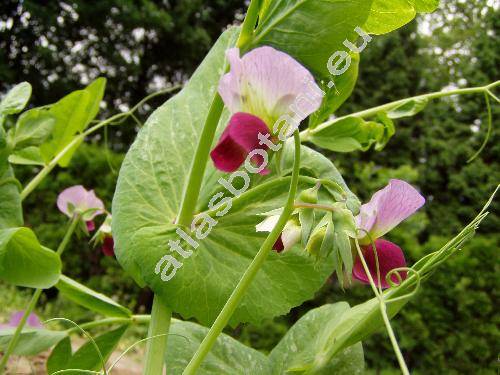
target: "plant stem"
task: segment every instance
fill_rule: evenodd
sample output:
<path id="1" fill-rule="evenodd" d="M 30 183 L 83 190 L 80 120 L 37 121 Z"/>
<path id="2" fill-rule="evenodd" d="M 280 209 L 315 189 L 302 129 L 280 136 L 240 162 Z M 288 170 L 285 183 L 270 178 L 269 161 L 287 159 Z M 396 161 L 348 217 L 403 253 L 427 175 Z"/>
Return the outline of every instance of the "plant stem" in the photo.
<path id="1" fill-rule="evenodd" d="M 204 359 L 215 343 L 219 335 L 227 324 L 244 295 L 266 259 L 273 246 L 283 229 L 293 210 L 294 199 L 296 194 L 299 177 L 300 157 L 300 138 L 297 130 L 294 134 L 295 146 L 295 156 L 291 183 L 287 199 L 282 212 L 277 223 L 262 245 L 260 249 L 245 272 L 202 342 L 183 373 L 185 375 L 195 374 Z"/>
<path id="2" fill-rule="evenodd" d="M 42 293 L 42 289 L 36 289 L 18 325 L 12 337 L 1 361 L 0 362 L 0 374 L 2 374 L 10 356 L 13 352 L 19 341 L 23 329 L 29 316 L 34 309 Z M 56 252 L 59 256 L 63 253 L 77 225 L 80 218 L 80 215 L 75 215 L 71 220 L 67 230 Z"/>
<path id="3" fill-rule="evenodd" d="M 254 29 L 257 22 L 258 15 L 259 13 L 260 1 L 256 0 L 251 0 L 243 23 L 241 27 L 240 35 L 237 41 L 236 46 L 240 48 L 247 44 L 251 38 L 253 34 Z"/>
<path id="4" fill-rule="evenodd" d="M 167 343 L 167 335 L 169 330 L 172 312 L 162 302 L 156 294 L 154 297 L 148 334 L 148 338 L 159 335 L 166 335 L 148 340 L 146 354 L 145 366 L 143 372 L 144 375 L 162 375 L 165 361 L 165 354 Z"/>
<path id="5" fill-rule="evenodd" d="M 202 131 L 199 140 L 191 166 L 189 176 L 182 197 L 181 205 L 178 217 L 176 223 L 185 226 L 189 226 L 193 217 L 200 191 L 212 143 L 223 108 L 223 101 L 219 94 L 216 94 L 211 105 Z"/>
<path id="6" fill-rule="evenodd" d="M 157 96 L 172 92 L 181 86 L 175 86 L 168 89 L 153 93 L 143 99 L 128 111 L 114 115 L 107 119 L 102 121 L 91 127 L 82 133 L 74 137 L 72 141 L 68 144 L 46 165 L 40 171 L 25 187 L 20 194 L 21 200 L 24 200 L 40 183 L 53 169 L 64 156 L 74 147 L 84 140 L 89 135 L 95 132 L 101 128 L 110 124 L 115 121 L 124 119 L 129 116 L 148 100 Z"/>
<path id="7" fill-rule="evenodd" d="M 390 110 L 410 100 L 430 100 L 438 98 L 456 95 L 462 95 L 480 93 L 486 93 L 490 90 L 498 85 L 500 81 L 497 81 L 486 86 L 467 88 L 445 91 L 434 92 L 415 96 L 395 101 L 354 113 L 327 121 L 319 125 L 313 129 L 306 129 L 300 133 L 302 141 L 308 141 L 311 135 L 321 131 L 339 121 L 348 117 L 357 117 L 366 118 L 377 114 L 378 112 Z"/>
<path id="8" fill-rule="evenodd" d="M 411 375 L 406 364 L 403 356 L 400 349 L 389 319 L 383 294 L 378 291 L 377 287 L 374 282 L 369 269 L 360 248 L 359 243 L 357 239 L 355 239 L 355 242 L 358 254 L 373 291 L 379 302 L 381 314 L 388 334 L 402 372 L 405 375 Z"/>

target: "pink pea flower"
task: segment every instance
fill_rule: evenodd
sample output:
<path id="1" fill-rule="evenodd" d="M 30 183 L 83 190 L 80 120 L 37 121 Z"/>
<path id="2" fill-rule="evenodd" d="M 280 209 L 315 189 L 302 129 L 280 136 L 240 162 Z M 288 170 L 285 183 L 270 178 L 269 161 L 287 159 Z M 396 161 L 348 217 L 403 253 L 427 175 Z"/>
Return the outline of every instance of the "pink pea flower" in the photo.
<path id="1" fill-rule="evenodd" d="M 243 163 L 250 152 L 256 149 L 268 150 L 264 142 L 259 143 L 260 139 L 268 137 L 270 133 L 275 133 L 281 129 L 273 129 L 276 121 L 283 115 L 293 115 L 293 121 L 297 124 L 319 108 L 323 97 L 318 94 L 320 90 L 310 72 L 294 59 L 285 53 L 267 46 L 254 49 L 240 58 L 238 48 L 232 48 L 227 51 L 226 55 L 231 67 L 230 72 L 224 75 L 220 80 L 218 90 L 226 106 L 232 114 L 229 124 L 211 154 L 216 168 L 226 172 L 236 171 Z M 260 174 L 267 174 L 269 170 L 263 170 Z M 252 161 L 258 164 L 258 159 Z"/>
<path id="2" fill-rule="evenodd" d="M 425 203 L 425 199 L 418 191 L 405 181 L 395 179 L 391 179 L 388 185 L 374 194 L 369 202 L 361 206 L 360 212 L 356 218 L 357 226 L 361 229 L 358 240 L 362 246 L 362 252 L 374 281 L 378 285 L 376 261 L 375 255 L 371 245 L 370 238 L 374 241 L 377 253 L 382 289 L 390 286 L 386 279 L 387 274 L 393 269 L 407 266 L 404 255 L 400 247 L 389 241 L 379 238 L 417 211 Z M 368 278 L 361 261 L 358 256 L 355 262 L 352 275 L 356 279 L 364 283 L 369 283 Z M 391 280 L 396 284 L 399 280 L 397 275 L 392 275 Z M 402 279 L 406 278 L 406 272 L 399 272 Z"/>
<path id="3" fill-rule="evenodd" d="M 112 215 L 108 214 L 105 219 L 102 225 L 98 229 L 95 234 L 90 241 L 95 247 L 97 244 L 101 244 L 101 250 L 105 256 L 115 256 L 114 249 L 114 242 L 111 230 Z"/>
<path id="4" fill-rule="evenodd" d="M 273 250 L 279 253 L 286 251 L 293 247 L 297 243 L 300 241 L 302 230 L 301 232 L 301 227 L 296 218 L 292 217 L 286 224 L 282 232 L 276 241 L 273 246 Z M 276 225 L 279 219 L 281 213 L 281 209 L 268 212 L 269 216 L 268 216 L 260 223 L 256 227 L 256 232 L 271 232 Z"/>
<path id="5" fill-rule="evenodd" d="M 24 314 L 23 310 L 16 312 L 12 314 L 9 322 L 5 324 L 0 324 L 0 330 L 12 329 L 18 326 Z M 44 328 L 39 318 L 35 313 L 31 313 L 28 317 L 27 321 L 25 326 L 37 329 Z"/>
<path id="6" fill-rule="evenodd" d="M 62 191 L 59 195 L 57 201 L 57 206 L 60 211 L 71 218 L 77 212 L 82 215 L 82 220 L 85 221 L 86 225 L 88 231 L 92 231 L 96 228 L 93 219 L 98 215 L 103 214 L 105 209 L 103 203 L 95 194 L 93 190 L 87 191 L 82 185 L 76 185 Z"/>

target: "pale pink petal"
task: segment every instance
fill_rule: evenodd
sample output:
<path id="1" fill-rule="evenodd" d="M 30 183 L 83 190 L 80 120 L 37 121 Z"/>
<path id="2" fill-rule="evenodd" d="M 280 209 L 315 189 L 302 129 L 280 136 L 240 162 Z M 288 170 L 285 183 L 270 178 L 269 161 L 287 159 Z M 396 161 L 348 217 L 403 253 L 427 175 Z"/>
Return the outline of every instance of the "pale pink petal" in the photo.
<path id="1" fill-rule="evenodd" d="M 425 202 L 425 198 L 413 187 L 405 181 L 395 179 L 391 179 L 388 185 L 374 194 L 370 202 L 361 206 L 360 212 L 356 219 L 358 227 L 370 233 L 372 239 L 379 238 L 388 232 L 419 209 Z M 367 234 L 361 231 L 360 238 L 364 238 Z"/>
<path id="2" fill-rule="evenodd" d="M 300 241 L 302 233 L 301 226 L 294 220 L 289 220 L 286 224 L 282 232 L 281 238 L 283 243 L 284 249 L 285 251 L 291 248 Z"/>
<path id="3" fill-rule="evenodd" d="M 58 195 L 57 204 L 58 209 L 67 216 L 72 217 L 72 213 L 69 208 L 68 204 L 72 203 L 71 204 L 74 208 L 81 207 L 86 204 L 87 192 L 84 187 L 80 185 L 76 185 L 68 188 L 64 190 Z"/>
<path id="4" fill-rule="evenodd" d="M 73 186 L 62 191 L 59 195 L 57 201 L 57 206 L 61 212 L 70 217 L 74 216 L 72 209 L 76 209 L 83 212 L 93 209 L 96 210 L 85 214 L 84 219 L 87 221 L 92 220 L 96 216 L 104 212 L 104 204 L 95 194 L 93 190 L 87 191 L 82 185 Z"/>
<path id="5" fill-rule="evenodd" d="M 90 218 L 87 216 L 88 220 L 91 220 L 96 216 L 104 213 L 104 205 L 102 201 L 97 197 L 93 189 L 87 192 L 86 203 L 87 210 L 88 209 L 97 209 L 91 213 Z"/>
<path id="6" fill-rule="evenodd" d="M 298 123 L 319 108 L 323 96 L 318 95 L 319 89 L 310 72 L 294 59 L 285 53 L 268 46 L 263 46 L 246 53 L 242 58 L 238 57 L 240 51 L 236 48 L 229 49 L 226 54 L 231 67 L 231 71 L 223 76 L 219 84 L 219 92 L 226 105 L 232 113 L 241 112 L 250 113 L 260 118 L 271 128 L 279 117 L 285 114 L 293 115 Z"/>
<path id="7" fill-rule="evenodd" d="M 380 275 L 380 279 L 382 288 L 387 288 L 390 286 L 386 279 L 387 274 L 392 270 L 398 268 L 406 267 L 406 263 L 403 252 L 399 246 L 389 241 L 382 239 L 377 239 L 375 243 L 378 261 Z M 362 252 L 373 280 L 376 285 L 379 286 L 377 274 L 377 265 L 374 251 L 371 245 L 362 246 Z M 352 274 L 353 278 L 366 284 L 369 284 L 369 279 L 367 274 L 359 257 L 355 261 Z M 406 271 L 398 272 L 402 280 L 406 279 L 407 273 Z M 393 274 L 390 279 L 397 284 L 399 280 L 397 276 Z"/>

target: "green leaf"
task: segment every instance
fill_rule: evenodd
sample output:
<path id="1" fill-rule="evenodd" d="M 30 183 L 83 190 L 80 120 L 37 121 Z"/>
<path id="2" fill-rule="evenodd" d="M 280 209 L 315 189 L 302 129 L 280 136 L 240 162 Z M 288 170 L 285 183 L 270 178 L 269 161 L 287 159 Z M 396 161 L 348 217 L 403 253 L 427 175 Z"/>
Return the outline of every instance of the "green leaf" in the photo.
<path id="1" fill-rule="evenodd" d="M 104 78 L 98 78 L 84 89 L 75 91 L 66 96 L 56 103 L 51 105 L 48 113 L 55 118 L 55 125 L 50 140 L 41 146 L 41 153 L 47 163 L 49 161 L 69 144 L 74 139 L 76 135 L 84 131 L 97 114 L 99 109 L 99 105 L 103 97 L 106 81 Z M 79 145 L 78 143 L 59 161 L 59 165 L 64 167 L 68 165 L 71 158 L 74 152 Z"/>
<path id="2" fill-rule="evenodd" d="M 416 15 L 416 9 L 409 0 L 374 0 L 372 6 L 369 17 L 363 27 L 364 30 L 369 33 L 379 35 L 388 33 L 401 27 L 414 19 Z"/>
<path id="3" fill-rule="evenodd" d="M 427 106 L 428 100 L 424 98 L 425 99 L 408 99 L 403 103 L 393 108 L 387 112 L 387 116 L 392 119 L 394 119 L 413 116 L 421 111 Z"/>
<path id="4" fill-rule="evenodd" d="M 62 295 L 76 303 L 98 313 L 111 317 L 130 317 L 131 313 L 127 308 L 117 303 L 112 299 L 85 286 L 66 276 L 61 275 L 59 282 L 56 284 L 56 288 L 60 291 Z"/>
<path id="5" fill-rule="evenodd" d="M 330 75 L 327 67 L 327 63 L 330 57 L 334 52 L 348 50 L 343 44 L 345 38 L 353 42 L 360 36 L 353 30 L 357 27 L 364 24 L 370 12 L 371 0 L 331 0 L 327 1 L 307 0 L 292 0 L 288 1 L 272 1 L 266 10 L 264 17 L 258 26 L 251 42 L 251 47 L 262 45 L 270 45 L 291 55 L 315 73 L 319 79 Z"/>
<path id="6" fill-rule="evenodd" d="M 27 82 L 22 82 L 13 87 L 2 99 L 0 102 L 0 115 L 7 115 L 14 114 L 18 113 L 23 110 L 27 103 L 31 95 L 32 90 L 31 85 Z"/>
<path id="7" fill-rule="evenodd" d="M 226 334 L 219 335 L 215 344 L 199 368 L 196 373 L 202 375 L 210 374 L 217 375 L 249 374 L 256 375 L 267 375 L 271 373 L 271 370 L 268 358 L 261 353 L 251 348 L 244 345 Z M 166 358 L 167 368 L 168 374 L 181 374 L 203 339 L 207 335 L 208 329 L 197 324 L 189 322 L 185 322 L 174 320 L 169 333 Z"/>
<path id="8" fill-rule="evenodd" d="M 44 142 L 49 137 L 53 130 L 55 125 L 55 119 L 46 108 L 35 108 L 23 113 L 19 118 L 15 126 L 12 130 L 12 134 L 10 135 L 17 150 L 31 146 L 38 146 Z"/>
<path id="9" fill-rule="evenodd" d="M 303 372 L 328 375 L 332 374 L 341 375 L 348 375 L 362 373 L 364 368 L 363 346 L 359 343 L 331 357 L 324 357 L 324 345 L 327 341 L 331 326 L 335 323 L 344 312 L 349 310 L 349 305 L 343 301 L 338 303 L 325 305 L 309 311 L 291 327 L 287 333 L 271 352 L 269 358 L 273 367 L 272 374 L 304 373 Z"/>
<path id="10" fill-rule="evenodd" d="M 0 230 L 6 228 L 22 226 L 23 224 L 23 217 L 22 206 L 18 182 L 15 178 L 12 168 L 9 166 L 0 178 Z"/>
<path id="11" fill-rule="evenodd" d="M 309 117 L 309 127 L 314 128 L 319 124 L 328 119 L 330 115 L 336 111 L 350 96 L 355 86 L 358 77 L 360 56 L 356 53 L 351 53 L 351 64 L 347 71 L 338 76 L 332 76 L 330 81 L 335 84 L 330 89 L 327 85 L 331 82 L 324 80 L 320 82 L 322 90 L 326 93 L 324 97 L 320 108 Z"/>
<path id="12" fill-rule="evenodd" d="M 61 271 L 61 262 L 59 257 L 55 252 L 40 245 L 34 233 L 28 228 L 23 227 L 21 228 L 13 228 L 0 230 L 0 279 L 15 285 L 36 288 L 48 288 L 54 285 L 58 281 Z"/>
<path id="13" fill-rule="evenodd" d="M 325 350 L 328 354 L 333 356 L 351 346 L 362 341 L 370 336 L 384 325 L 383 319 L 380 310 L 378 298 L 377 297 L 344 311 L 338 318 L 333 326 L 328 328 L 328 337 L 325 346 Z M 403 298 L 403 299 L 387 304 L 387 313 L 390 319 L 408 302 L 410 298 Z"/>
<path id="14" fill-rule="evenodd" d="M 439 6 L 440 0 L 410 0 L 414 5 L 417 11 L 417 12 L 428 13 L 435 11 Z"/>
<path id="15" fill-rule="evenodd" d="M 291 177 L 278 178 L 251 189 L 232 201 L 232 208 L 222 217 L 214 216 L 217 224 L 206 238 L 197 241 L 200 245 L 195 249 L 183 241 L 178 244 L 188 254 L 186 259 L 175 251 L 172 243 L 180 238 L 173 223 L 177 214 L 185 182 L 211 100 L 225 66 L 224 51 L 234 44 L 238 30 L 230 29 L 224 33 L 182 91 L 154 112 L 140 132 L 122 164 L 112 208 L 113 216 L 113 231 L 118 262 L 142 285 L 147 284 L 174 310 L 186 318 L 194 317 L 204 324 L 213 322 L 263 242 L 266 234 L 256 232 L 255 227 L 262 219 L 259 214 L 284 206 Z M 318 265 L 302 250 L 295 248 L 285 254 L 271 253 L 229 323 L 233 325 L 243 321 L 257 323 L 264 319 L 287 313 L 290 309 L 313 297 L 330 274 L 332 262 L 328 259 Z M 216 171 L 209 161 L 199 202 L 209 202 L 214 191 L 220 191 L 229 202 L 232 195 L 217 182 L 217 178 L 230 176 Z M 317 167 L 312 159 L 308 165 L 314 169 L 323 168 L 325 174 L 345 184 L 331 163 Z M 177 271 L 173 274 L 172 262 L 168 255 L 175 259 Z M 300 188 L 309 188 L 314 183 L 304 184 Z M 207 208 L 199 205 L 200 212 Z M 198 218 L 207 219 L 201 213 Z M 164 282 L 160 272 L 164 272 Z"/>
<path id="16" fill-rule="evenodd" d="M 46 164 L 45 163 L 42 156 L 40 152 L 40 148 L 35 146 L 31 146 L 14 152 L 9 156 L 8 160 L 11 164 L 24 165 L 38 165 L 42 166 Z"/>
<path id="17" fill-rule="evenodd" d="M 393 121 L 389 118 L 385 112 L 381 112 L 376 115 L 376 121 L 384 126 L 384 132 L 382 137 L 376 142 L 375 146 L 375 150 L 378 151 L 384 148 L 387 143 L 392 137 L 395 133 L 395 127 Z"/>
<path id="18" fill-rule="evenodd" d="M 433 12 L 439 4 L 439 0 L 374 0 L 371 9 L 370 14 L 363 27 L 366 32 L 379 35 L 388 33 L 399 28 L 413 20 L 418 12 Z"/>
<path id="19" fill-rule="evenodd" d="M 23 329 L 18 343 L 15 348 L 13 353 L 17 355 L 27 356 L 28 355 L 35 355 L 48 349 L 60 341 L 68 335 L 63 331 L 56 331 L 41 329 L 26 328 Z M 11 329 L 0 330 L 0 349 L 5 350 L 11 339 L 15 331 L 15 327 Z"/>
<path id="20" fill-rule="evenodd" d="M 54 349 L 47 362 L 47 369 L 49 373 L 61 370 L 69 369 L 90 370 L 96 371 L 102 369 L 102 363 L 98 353 L 93 343 L 89 340 L 73 354 L 71 354 L 71 346 L 68 338 L 60 342 Z M 100 335 L 94 339 L 105 362 L 108 359 L 128 327 L 127 324 L 115 329 Z M 79 375 L 83 372 L 75 370 L 76 371 L 65 371 L 64 374 Z"/>
<path id="21" fill-rule="evenodd" d="M 366 121 L 358 117 L 347 117 L 338 120 L 329 126 L 321 129 L 312 130 L 309 141 L 320 147 L 333 151 L 340 152 L 350 152 L 358 150 L 367 150 L 373 144 L 380 140 L 384 137 L 384 125 L 373 121 Z"/>
<path id="22" fill-rule="evenodd" d="M 72 355 L 72 351 L 71 342 L 70 338 L 67 336 L 56 345 L 52 351 L 46 363 L 47 373 L 51 374 L 57 371 L 67 368 L 66 366 Z"/>

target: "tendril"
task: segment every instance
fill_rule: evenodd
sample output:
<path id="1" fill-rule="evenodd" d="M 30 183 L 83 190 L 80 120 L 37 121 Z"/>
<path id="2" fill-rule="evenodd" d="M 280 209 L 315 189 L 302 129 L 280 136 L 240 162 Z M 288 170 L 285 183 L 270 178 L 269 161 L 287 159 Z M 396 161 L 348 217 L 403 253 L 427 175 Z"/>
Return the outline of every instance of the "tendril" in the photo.
<path id="1" fill-rule="evenodd" d="M 477 151 L 472 157 L 467 160 L 467 164 L 468 163 L 472 162 L 475 158 L 479 156 L 487 144 L 491 135 L 492 129 L 492 112 L 488 93 L 492 95 L 495 99 L 496 98 L 491 92 L 485 91 L 484 96 L 487 108 L 488 118 L 488 126 L 486 136 L 483 142 L 480 147 Z"/>
<path id="2" fill-rule="evenodd" d="M 100 360 L 104 375 L 107 375 L 107 373 L 105 365 L 105 361 L 101 351 L 99 347 L 95 341 L 90 334 L 79 325 L 75 322 L 69 319 L 65 318 L 53 318 L 44 322 L 44 324 L 47 324 L 54 321 L 62 321 L 71 323 L 73 325 L 79 329 L 89 340 L 97 352 L 98 355 Z M 101 373 L 99 372 L 91 372 L 94 373 Z M 53 374 L 60 373 L 61 372 L 57 372 Z"/>
<path id="3" fill-rule="evenodd" d="M 403 295 L 397 297 L 385 299 L 386 304 L 395 302 L 401 300 L 408 299 L 412 297 L 419 291 L 421 283 L 421 278 L 420 273 L 416 270 L 412 268 L 406 267 L 402 267 L 393 269 L 387 274 L 386 279 L 390 286 L 393 287 L 399 286 L 403 282 L 400 272 L 405 272 L 410 273 L 416 277 L 416 281 L 415 286 L 413 290 Z M 391 278 L 394 274 L 398 279 L 397 285 Z"/>

